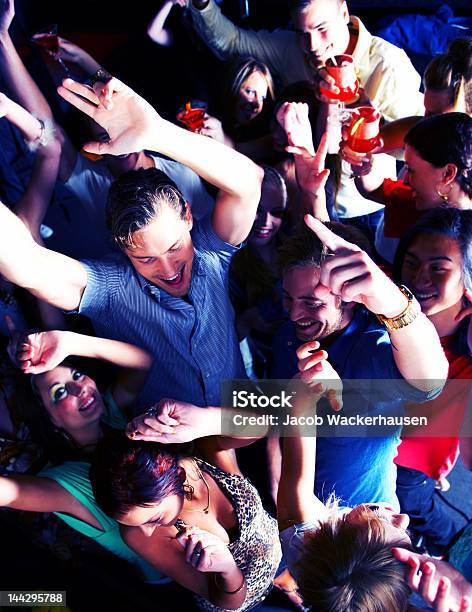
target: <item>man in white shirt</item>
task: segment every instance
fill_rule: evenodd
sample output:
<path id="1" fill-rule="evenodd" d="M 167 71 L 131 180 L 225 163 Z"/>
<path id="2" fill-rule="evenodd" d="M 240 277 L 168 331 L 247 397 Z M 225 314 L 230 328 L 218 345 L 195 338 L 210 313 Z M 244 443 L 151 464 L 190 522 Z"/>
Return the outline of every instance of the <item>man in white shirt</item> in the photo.
<path id="1" fill-rule="evenodd" d="M 423 98 L 419 91 L 421 80 L 404 51 L 377 36 L 372 36 L 357 17 L 350 16 L 346 2 L 338 0 L 293 0 L 289 2 L 295 31 L 277 30 L 273 32 L 245 30 L 237 27 L 223 15 L 214 0 L 190 0 L 193 20 L 197 30 L 216 55 L 223 59 L 239 55 L 250 55 L 265 63 L 283 85 L 302 80 L 322 81 L 330 80 L 323 66 L 328 58 L 340 54 L 347 53 L 353 56 L 359 83 L 372 103 L 382 114 L 387 121 L 410 115 L 424 114 Z"/>

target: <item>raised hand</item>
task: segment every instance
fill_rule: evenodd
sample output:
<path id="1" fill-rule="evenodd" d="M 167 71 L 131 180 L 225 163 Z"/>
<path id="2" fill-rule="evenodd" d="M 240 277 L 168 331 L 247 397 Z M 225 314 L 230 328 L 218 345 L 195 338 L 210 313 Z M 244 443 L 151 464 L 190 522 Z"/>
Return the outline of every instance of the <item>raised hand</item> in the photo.
<path id="1" fill-rule="evenodd" d="M 210 115 L 206 114 L 204 118 L 204 122 L 203 126 L 199 131 L 200 134 L 211 138 L 217 141 L 227 145 L 233 148 L 234 144 L 230 138 L 225 134 L 221 121 L 214 117 Z"/>
<path id="2" fill-rule="evenodd" d="M 433 559 L 425 555 L 421 555 L 402 548 L 392 548 L 393 555 L 398 559 L 409 566 L 408 583 L 410 587 L 421 595 L 426 602 L 439 612 L 472 612 L 472 585 L 466 580 L 462 574 L 445 561 Z"/>
<path id="3" fill-rule="evenodd" d="M 185 549 L 185 558 L 187 562 L 200 572 L 229 572 L 237 568 L 235 561 L 227 545 L 217 536 L 196 527 L 189 526 L 185 526 L 182 532 L 178 535 L 176 539 Z"/>
<path id="4" fill-rule="evenodd" d="M 327 96 L 321 92 L 321 88 L 322 88 L 335 94 L 339 94 L 340 90 L 336 85 L 336 81 L 328 72 L 325 66 L 314 66 L 315 72 L 312 81 L 314 88 L 314 93 L 321 102 L 328 103 L 337 103 L 337 101 Z"/>
<path id="5" fill-rule="evenodd" d="M 311 341 L 300 346 L 297 350 L 299 378 L 309 386 L 312 391 L 326 397 L 330 403 L 333 410 L 338 411 L 342 409 L 342 381 L 336 371 L 328 361 L 328 353 L 323 350 L 319 350 L 320 344 L 318 341 Z"/>
<path id="6" fill-rule="evenodd" d="M 50 370 L 63 362 L 66 357 L 70 354 L 67 347 L 66 332 L 56 331 L 38 332 L 26 334 L 18 334 L 12 325 L 12 321 L 8 317 L 7 324 L 12 335 L 7 351 L 12 361 L 16 364 L 27 374 L 39 374 Z"/>
<path id="7" fill-rule="evenodd" d="M 0 35 L 8 33 L 11 24 L 15 14 L 14 0 L 0 0 Z"/>
<path id="8" fill-rule="evenodd" d="M 191 404 L 170 399 L 163 399 L 146 412 L 134 418 L 128 425 L 126 429 L 126 434 L 130 439 L 150 441 L 157 441 L 161 443 L 184 443 L 203 437 L 220 433 L 219 428 L 220 420 L 215 413 L 217 409 L 197 407 Z"/>
<path id="9" fill-rule="evenodd" d="M 278 122 L 282 127 L 287 135 L 288 145 L 286 148 L 287 152 L 297 154 L 308 153 L 314 156 L 314 151 L 311 125 L 309 119 L 309 108 L 307 103 L 285 102 L 278 110 L 276 116 Z"/>
<path id="10" fill-rule="evenodd" d="M 325 132 L 322 137 L 318 149 L 313 155 L 306 149 L 302 149 L 295 147 L 287 147 L 287 151 L 294 153 L 297 182 L 301 190 L 315 197 L 323 191 L 330 172 L 325 166 L 326 157 L 328 150 L 328 134 Z"/>
<path id="11" fill-rule="evenodd" d="M 47 49 L 46 50 L 49 54 L 71 63 L 78 63 L 80 60 L 84 52 L 82 48 L 75 44 L 61 37 L 58 37 L 58 51 L 54 52 Z"/>
<path id="12" fill-rule="evenodd" d="M 323 244 L 330 252 L 321 265 L 320 283 L 326 287 L 334 294 L 339 296 L 344 302 L 357 302 L 362 304 L 373 313 L 382 314 L 387 317 L 395 317 L 404 311 L 408 303 L 407 298 L 362 249 L 338 236 L 321 222 L 310 215 L 305 215 L 305 221 L 308 226 L 318 237 Z"/>
<path id="13" fill-rule="evenodd" d="M 108 142 L 89 142 L 84 145 L 84 149 L 89 152 L 101 155 L 105 154 L 118 155 L 141 151 L 146 148 L 153 148 L 155 136 L 164 122 L 150 104 L 118 79 L 112 78 L 107 84 L 97 83 L 93 88 L 70 79 L 64 79 L 62 86 L 58 86 L 58 92 L 64 99 L 89 116 L 106 130 L 110 138 Z"/>

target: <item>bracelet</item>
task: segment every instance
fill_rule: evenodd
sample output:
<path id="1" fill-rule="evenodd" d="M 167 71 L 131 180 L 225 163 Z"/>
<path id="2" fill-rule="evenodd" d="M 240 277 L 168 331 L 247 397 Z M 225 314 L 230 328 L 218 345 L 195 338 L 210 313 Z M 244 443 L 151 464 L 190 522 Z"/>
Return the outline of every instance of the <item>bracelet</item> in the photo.
<path id="1" fill-rule="evenodd" d="M 214 573 L 214 581 L 217 588 L 222 592 L 228 595 L 233 595 L 237 593 L 242 590 L 245 584 L 245 577 L 243 573 L 243 579 L 241 585 L 236 589 L 232 591 L 227 591 L 224 589 L 218 584 L 217 577 L 218 574 Z"/>
<path id="2" fill-rule="evenodd" d="M 102 68 L 100 68 L 90 77 L 89 82 L 92 87 L 95 83 L 100 82 L 105 84 L 107 83 L 113 78 L 112 75 Z"/>
<path id="3" fill-rule="evenodd" d="M 35 152 L 40 146 L 47 146 L 55 137 L 55 129 L 54 120 L 47 118 L 43 120 L 38 117 L 35 117 L 40 125 L 40 132 L 39 136 L 32 141 L 26 141 L 26 145 L 31 152 Z"/>

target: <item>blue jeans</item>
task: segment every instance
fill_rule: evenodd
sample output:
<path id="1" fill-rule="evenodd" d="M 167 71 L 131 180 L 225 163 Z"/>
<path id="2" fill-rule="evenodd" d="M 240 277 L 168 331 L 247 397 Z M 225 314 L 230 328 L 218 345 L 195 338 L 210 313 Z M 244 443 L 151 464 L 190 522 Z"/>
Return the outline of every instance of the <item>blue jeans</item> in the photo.
<path id="1" fill-rule="evenodd" d="M 423 535 L 426 548 L 431 555 L 442 555 L 458 530 L 451 518 L 441 506 L 435 491 L 436 481 L 417 470 L 397 465 L 397 493 L 402 511 L 410 516 L 410 529 L 417 534 Z"/>

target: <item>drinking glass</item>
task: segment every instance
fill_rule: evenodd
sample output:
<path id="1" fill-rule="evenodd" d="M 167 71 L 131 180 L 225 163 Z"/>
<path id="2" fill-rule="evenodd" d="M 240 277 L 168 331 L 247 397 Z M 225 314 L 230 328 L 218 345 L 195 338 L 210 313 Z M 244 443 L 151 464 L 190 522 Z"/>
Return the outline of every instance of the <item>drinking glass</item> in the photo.
<path id="1" fill-rule="evenodd" d="M 206 103 L 198 100 L 193 100 L 186 103 L 184 108 L 181 108 L 176 116 L 177 120 L 184 124 L 190 131 L 197 132 L 204 126 L 204 119 L 207 109 Z"/>
<path id="2" fill-rule="evenodd" d="M 335 79 L 335 85 L 339 88 L 339 93 L 335 93 L 320 86 L 320 92 L 332 100 L 344 103 L 353 101 L 356 99 L 359 89 L 359 83 L 356 74 L 352 56 L 345 54 L 341 54 L 328 59 L 325 64 L 325 68 L 329 75 Z"/>
<path id="3" fill-rule="evenodd" d="M 58 28 L 57 24 L 53 24 L 38 31 L 31 37 L 31 41 L 46 50 L 62 67 L 67 74 L 69 74 L 69 70 L 63 61 L 60 57 L 59 43 L 58 38 Z"/>

